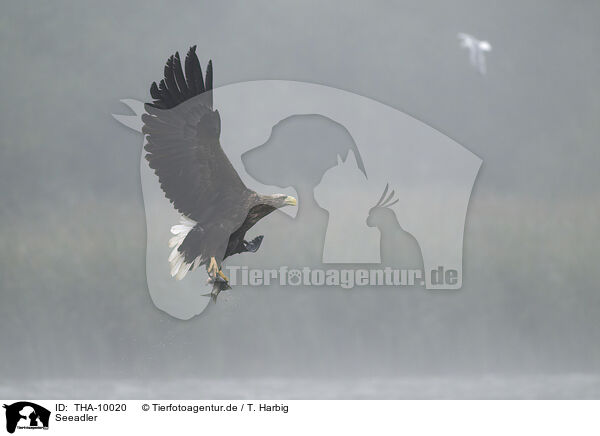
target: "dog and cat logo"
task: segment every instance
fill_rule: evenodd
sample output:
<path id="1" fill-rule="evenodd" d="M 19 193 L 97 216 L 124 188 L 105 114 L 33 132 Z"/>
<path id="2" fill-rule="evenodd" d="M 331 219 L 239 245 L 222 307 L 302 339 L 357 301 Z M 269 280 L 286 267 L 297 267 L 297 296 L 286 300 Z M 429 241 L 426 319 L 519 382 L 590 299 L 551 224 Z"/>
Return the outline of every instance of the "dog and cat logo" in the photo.
<path id="1" fill-rule="evenodd" d="M 402 270 L 419 270 L 422 288 L 456 290 L 462 288 L 463 266 L 463 242 L 469 201 L 482 159 L 444 134 L 405 113 L 377 101 L 346 91 L 313 83 L 281 80 L 255 80 L 230 84 L 212 89 L 210 98 L 218 108 L 214 130 L 207 130 L 221 146 L 228 170 L 235 174 L 232 180 L 255 192 L 276 193 L 297 198 L 297 207 L 280 209 L 283 214 L 271 218 L 269 245 L 264 243 L 257 257 L 244 257 L 244 266 L 233 257 L 227 269 L 251 266 L 264 276 L 263 266 L 294 267 L 293 284 L 299 284 L 297 270 L 314 267 L 323 270 L 341 266 L 355 276 L 368 264 Z M 167 197 L 154 170 L 148 163 L 145 152 L 140 152 L 140 175 L 147 227 L 146 268 L 148 289 L 157 307 L 174 317 L 187 320 L 203 312 L 211 301 L 206 294 L 211 291 L 208 272 L 200 268 L 186 280 L 179 280 L 192 269 L 174 250 L 190 231 L 190 222 L 173 226 L 182 218 Z M 152 133 L 158 138 L 169 138 L 171 134 L 181 135 L 181 144 L 191 144 L 193 131 L 203 143 L 204 128 L 194 120 L 205 101 L 202 94 L 170 109 L 154 109 L 173 120 L 173 131 Z M 123 99 L 134 115 L 113 115 L 117 121 L 142 134 L 142 150 L 149 145 L 149 135 L 144 132 L 145 120 L 153 121 L 152 108 L 139 100 Z M 222 194 L 227 184 L 220 179 L 214 184 Z M 170 122 L 156 124 L 161 128 L 171 129 Z M 385 286 L 376 281 L 368 286 Z M 188 186 L 179 182 L 172 186 Z"/>
<path id="2" fill-rule="evenodd" d="M 45 408 L 35 403 L 25 401 L 21 401 L 8 405 L 4 404 L 3 406 L 6 410 L 6 429 L 8 433 L 14 433 L 16 429 L 48 429 L 51 412 Z"/>

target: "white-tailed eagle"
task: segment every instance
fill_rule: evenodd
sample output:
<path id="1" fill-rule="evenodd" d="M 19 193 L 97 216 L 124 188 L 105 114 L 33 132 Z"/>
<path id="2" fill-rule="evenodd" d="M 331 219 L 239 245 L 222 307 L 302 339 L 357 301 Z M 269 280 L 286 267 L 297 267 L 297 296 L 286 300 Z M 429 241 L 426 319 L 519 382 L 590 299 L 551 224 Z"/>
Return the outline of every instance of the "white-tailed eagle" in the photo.
<path id="1" fill-rule="evenodd" d="M 179 280 L 200 266 L 205 265 L 209 274 L 215 281 L 212 294 L 215 299 L 220 290 L 227 288 L 228 279 L 221 271 L 222 260 L 234 254 L 244 252 L 256 252 L 264 238 L 260 235 L 249 242 L 245 240 L 246 232 L 261 219 L 275 210 L 287 205 L 297 205 L 296 199 L 282 194 L 270 195 L 261 195 L 245 186 L 220 145 L 220 113 L 213 109 L 213 79 L 212 62 L 209 61 L 204 78 L 194 47 L 190 48 L 185 59 L 185 73 L 178 53 L 168 59 L 164 71 L 164 77 L 159 84 L 152 83 L 150 90 L 153 102 L 145 105 L 146 113 L 142 116 L 143 132 L 147 137 L 146 158 L 157 176 L 162 190 L 173 205 L 182 215 L 181 223 L 172 227 L 171 232 L 175 235 L 169 242 L 172 251 L 168 259 L 171 266 L 171 275 Z"/>

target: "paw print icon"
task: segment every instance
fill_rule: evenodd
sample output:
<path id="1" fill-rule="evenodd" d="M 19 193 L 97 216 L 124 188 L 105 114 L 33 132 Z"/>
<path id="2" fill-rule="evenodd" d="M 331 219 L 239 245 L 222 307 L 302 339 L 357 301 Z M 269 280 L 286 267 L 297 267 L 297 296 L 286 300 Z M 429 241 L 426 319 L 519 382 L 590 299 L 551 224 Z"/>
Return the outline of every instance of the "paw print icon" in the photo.
<path id="1" fill-rule="evenodd" d="M 296 270 L 292 270 L 288 271 L 287 278 L 288 284 L 294 286 L 301 284 L 302 280 L 301 273 L 299 270 L 295 269 Z"/>

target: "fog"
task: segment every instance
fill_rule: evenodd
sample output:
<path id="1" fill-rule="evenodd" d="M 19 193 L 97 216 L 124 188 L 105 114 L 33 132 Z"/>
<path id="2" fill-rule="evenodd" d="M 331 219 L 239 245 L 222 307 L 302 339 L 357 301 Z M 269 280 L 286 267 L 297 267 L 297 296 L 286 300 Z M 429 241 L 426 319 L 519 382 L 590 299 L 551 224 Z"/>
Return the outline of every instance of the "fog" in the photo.
<path id="1" fill-rule="evenodd" d="M 307 2 L 275 6 L 268 2 L 222 2 L 105 2 L 103 6 L 59 1 L 50 3 L 7 3 L 0 18 L 0 102 L 0 245 L 0 396 L 23 398 L 228 398 L 597 398 L 600 394 L 600 297 L 597 281 L 599 195 L 600 71 L 599 5 L 585 2 L 372 2 L 365 4 Z M 483 160 L 470 201 L 464 235 L 463 289 L 453 291 L 401 289 L 238 288 L 224 294 L 210 310 L 188 321 L 175 319 L 153 306 L 146 283 L 146 228 L 140 176 L 141 136 L 115 121 L 110 114 L 126 112 L 119 99 L 149 100 L 149 84 L 160 79 L 166 57 L 196 44 L 201 63 L 213 60 L 216 86 L 251 80 L 284 79 L 323 84 L 369 97 L 412 115 L 466 147 Z M 461 31 L 489 41 L 494 49 L 486 54 L 487 74 L 477 73 L 455 35 Z M 280 241 L 295 222 L 285 214 L 274 214 L 252 231 Z M 324 219 L 315 208 L 314 222 Z"/>

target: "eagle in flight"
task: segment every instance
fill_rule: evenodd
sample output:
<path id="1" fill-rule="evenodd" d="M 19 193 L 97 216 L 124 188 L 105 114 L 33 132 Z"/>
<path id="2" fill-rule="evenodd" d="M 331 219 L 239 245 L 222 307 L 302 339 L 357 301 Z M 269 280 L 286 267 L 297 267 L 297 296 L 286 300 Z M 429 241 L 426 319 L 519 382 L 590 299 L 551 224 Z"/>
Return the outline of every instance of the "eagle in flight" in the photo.
<path id="1" fill-rule="evenodd" d="M 208 64 L 204 78 L 196 52 L 196 45 L 188 50 L 183 70 L 179 52 L 169 58 L 164 68 L 164 77 L 159 84 L 152 83 L 150 90 L 153 102 L 145 105 L 146 113 L 142 116 L 143 132 L 147 137 L 145 148 L 148 163 L 158 177 L 161 188 L 176 210 L 182 214 L 181 223 L 172 227 L 171 231 L 174 235 L 168 243 L 172 251 L 169 257 L 171 276 L 179 280 L 200 266 L 205 265 L 214 284 L 212 294 L 214 300 L 221 290 L 229 288 L 227 284 L 229 280 L 221 270 L 223 259 L 237 253 L 257 251 L 263 239 L 262 234 L 249 242 L 245 240 L 246 232 L 261 219 L 277 209 L 288 205 L 297 206 L 296 198 L 282 194 L 261 195 L 246 187 L 232 165 L 220 144 L 220 113 L 213 109 L 213 79 L 212 60 Z"/>

